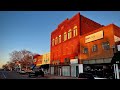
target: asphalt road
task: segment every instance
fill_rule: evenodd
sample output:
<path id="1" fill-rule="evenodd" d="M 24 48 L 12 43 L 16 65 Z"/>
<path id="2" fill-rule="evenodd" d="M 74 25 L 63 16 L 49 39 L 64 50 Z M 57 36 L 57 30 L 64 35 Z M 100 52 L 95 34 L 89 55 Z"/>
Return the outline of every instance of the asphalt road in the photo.
<path id="1" fill-rule="evenodd" d="M 18 73 L 14 71 L 0 71 L 0 79 L 78 79 L 74 77 L 75 78 L 69 77 L 56 76 L 52 75 L 46 75 L 43 77 L 40 76 L 36 77 L 28 77 L 28 75 L 27 74 L 23 74 L 23 75 Z"/>
<path id="2" fill-rule="evenodd" d="M 0 79 L 28 79 L 28 77 L 25 77 L 14 71 L 0 71 Z"/>
<path id="3" fill-rule="evenodd" d="M 29 78 L 27 74 L 24 75 L 23 73 L 23 75 L 18 73 L 14 71 L 0 71 L 0 79 L 46 79 L 46 77 L 42 77 L 38 76 L 39 77 L 33 77 Z"/>

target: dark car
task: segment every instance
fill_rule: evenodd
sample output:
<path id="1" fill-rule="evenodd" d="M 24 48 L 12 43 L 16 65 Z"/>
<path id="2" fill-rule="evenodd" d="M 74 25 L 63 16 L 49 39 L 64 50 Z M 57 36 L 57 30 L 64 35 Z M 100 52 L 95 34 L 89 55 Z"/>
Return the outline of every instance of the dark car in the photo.
<path id="1" fill-rule="evenodd" d="M 34 69 L 30 72 L 28 74 L 29 77 L 33 76 L 38 77 L 39 75 L 43 77 L 44 77 L 44 73 L 41 69 L 37 68 Z"/>
<path id="2" fill-rule="evenodd" d="M 78 77 L 78 78 L 87 79 L 95 79 L 94 76 L 90 73 L 80 73 Z"/>

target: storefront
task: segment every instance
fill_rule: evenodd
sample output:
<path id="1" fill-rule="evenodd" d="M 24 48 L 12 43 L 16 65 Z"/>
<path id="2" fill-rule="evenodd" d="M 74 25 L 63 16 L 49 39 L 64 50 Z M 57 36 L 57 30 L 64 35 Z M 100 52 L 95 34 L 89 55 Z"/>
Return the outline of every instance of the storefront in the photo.
<path id="1" fill-rule="evenodd" d="M 78 59 L 72 59 L 70 60 L 71 72 L 71 76 L 74 77 L 78 77 L 79 73 L 83 73 L 83 64 L 80 64 L 78 63 Z"/>
<path id="2" fill-rule="evenodd" d="M 45 74 L 49 74 L 50 72 L 50 52 L 43 54 L 42 57 L 42 63 L 41 67 L 43 70 Z"/>
<path id="3" fill-rule="evenodd" d="M 113 75 L 113 71 L 112 64 L 110 63 L 103 63 L 101 64 L 85 64 L 83 65 L 84 69 L 83 67 L 83 72 L 91 73 L 95 76 L 97 76 L 103 78 L 108 78 Z"/>
<path id="4" fill-rule="evenodd" d="M 74 77 L 78 76 L 79 72 L 78 63 L 78 59 L 72 59 L 70 60 L 71 68 L 71 76 Z"/>

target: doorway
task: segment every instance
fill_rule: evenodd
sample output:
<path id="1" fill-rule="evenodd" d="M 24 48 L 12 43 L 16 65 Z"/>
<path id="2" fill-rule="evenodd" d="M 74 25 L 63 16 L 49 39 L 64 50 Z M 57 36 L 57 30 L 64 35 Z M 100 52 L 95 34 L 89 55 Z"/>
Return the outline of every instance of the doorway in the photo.
<path id="1" fill-rule="evenodd" d="M 76 67 L 76 77 L 78 77 L 79 73 L 79 69 L 77 65 Z"/>

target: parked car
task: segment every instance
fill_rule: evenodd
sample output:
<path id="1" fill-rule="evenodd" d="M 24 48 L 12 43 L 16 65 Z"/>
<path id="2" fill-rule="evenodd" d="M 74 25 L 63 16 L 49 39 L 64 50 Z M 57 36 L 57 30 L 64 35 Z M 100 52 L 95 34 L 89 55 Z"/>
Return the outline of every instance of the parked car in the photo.
<path id="1" fill-rule="evenodd" d="M 28 74 L 33 71 L 31 70 L 25 70 L 26 74 Z"/>
<path id="2" fill-rule="evenodd" d="M 38 77 L 39 75 L 43 77 L 44 77 L 44 72 L 40 69 L 36 67 L 37 68 L 35 68 L 30 72 L 28 72 L 28 77 L 32 77 L 33 76 Z"/>
<path id="3" fill-rule="evenodd" d="M 78 76 L 78 78 L 85 79 L 95 79 L 93 75 L 90 73 L 80 73 Z"/>
<path id="4" fill-rule="evenodd" d="M 19 71 L 20 74 L 26 74 L 25 70 L 20 70 L 22 71 Z"/>
<path id="5" fill-rule="evenodd" d="M 78 78 L 87 79 L 108 79 L 106 78 L 102 78 L 95 75 L 95 77 L 93 74 L 89 73 L 80 73 L 78 77 Z"/>
<path id="6" fill-rule="evenodd" d="M 103 78 L 96 76 L 94 76 L 94 79 L 106 79 L 108 78 Z"/>

